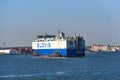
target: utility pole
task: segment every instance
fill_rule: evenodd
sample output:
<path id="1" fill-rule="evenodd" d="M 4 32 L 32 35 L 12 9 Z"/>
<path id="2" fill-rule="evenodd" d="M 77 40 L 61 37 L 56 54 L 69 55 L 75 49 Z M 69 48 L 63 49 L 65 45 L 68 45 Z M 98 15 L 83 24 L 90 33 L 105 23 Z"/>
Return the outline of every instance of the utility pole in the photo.
<path id="1" fill-rule="evenodd" d="M 3 42 L 4 48 L 5 50 L 5 41 Z"/>

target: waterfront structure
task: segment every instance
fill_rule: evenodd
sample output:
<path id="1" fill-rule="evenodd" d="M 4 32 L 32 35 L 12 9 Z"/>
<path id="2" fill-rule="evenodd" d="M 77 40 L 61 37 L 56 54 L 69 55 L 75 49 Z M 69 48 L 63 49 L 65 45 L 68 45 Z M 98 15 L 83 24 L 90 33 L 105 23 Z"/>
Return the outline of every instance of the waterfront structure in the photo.
<path id="1" fill-rule="evenodd" d="M 2 48 L 1 46 L 0 51 L 12 50 L 16 50 L 18 53 L 19 54 L 32 54 L 32 47 L 30 46 L 31 47 L 27 46 L 25 47 L 8 47 Z M 2 51 L 1 53 L 3 53 Z"/>
<path id="2" fill-rule="evenodd" d="M 101 51 L 105 51 L 103 52 L 110 51 L 114 51 L 112 52 L 119 51 L 120 51 L 120 46 L 115 46 L 105 45 L 101 45 L 93 44 L 91 48 L 89 49 L 92 51 L 96 51 L 94 52 Z"/>
<path id="3" fill-rule="evenodd" d="M 0 54 L 18 54 L 18 51 L 17 50 L 9 49 L 1 49 L 0 52 Z"/>
<path id="4" fill-rule="evenodd" d="M 75 35 L 75 37 L 65 37 L 65 34 L 62 32 L 57 35 L 47 35 L 49 34 L 42 35 L 38 35 L 36 40 L 32 42 L 32 47 L 33 51 L 41 56 L 53 56 L 57 57 L 55 56 L 66 57 L 75 57 L 84 56 L 85 54 L 85 41 L 82 36 L 78 35 L 80 36 Z"/>

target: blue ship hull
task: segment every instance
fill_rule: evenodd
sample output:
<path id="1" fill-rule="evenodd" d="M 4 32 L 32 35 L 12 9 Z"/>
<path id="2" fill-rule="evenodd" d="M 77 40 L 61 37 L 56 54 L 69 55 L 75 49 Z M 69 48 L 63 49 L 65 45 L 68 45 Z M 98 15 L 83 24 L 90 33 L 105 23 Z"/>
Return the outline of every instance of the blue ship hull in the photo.
<path id="1" fill-rule="evenodd" d="M 81 54 L 76 54 L 76 49 L 37 49 L 33 50 L 37 52 L 36 53 L 42 56 L 46 55 L 44 56 L 50 56 L 55 55 L 53 54 L 57 51 L 59 55 L 63 56 L 64 57 L 72 57 L 81 56 Z"/>

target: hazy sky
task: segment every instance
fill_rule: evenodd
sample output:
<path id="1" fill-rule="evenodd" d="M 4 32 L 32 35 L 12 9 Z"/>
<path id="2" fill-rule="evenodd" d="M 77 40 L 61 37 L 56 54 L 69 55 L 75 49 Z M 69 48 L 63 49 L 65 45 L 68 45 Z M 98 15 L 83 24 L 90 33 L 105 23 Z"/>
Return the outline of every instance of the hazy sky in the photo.
<path id="1" fill-rule="evenodd" d="M 5 40 L 6 46 L 31 46 L 31 42 L 35 39 L 36 39 L 36 35 L 41 34 L 47 33 L 52 34 L 57 34 L 58 30 L 65 32 L 67 36 L 72 36 L 76 33 L 82 35 L 86 41 L 86 45 L 99 44 L 100 44 L 120 45 L 120 0 L 0 0 L 0 47 L 3 47 L 3 43 Z"/>

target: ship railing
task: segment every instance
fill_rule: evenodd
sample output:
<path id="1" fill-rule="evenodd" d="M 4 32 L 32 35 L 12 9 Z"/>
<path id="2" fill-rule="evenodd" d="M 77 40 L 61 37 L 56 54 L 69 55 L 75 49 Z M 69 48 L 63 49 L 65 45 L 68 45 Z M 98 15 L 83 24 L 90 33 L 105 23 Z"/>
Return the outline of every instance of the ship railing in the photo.
<path id="1" fill-rule="evenodd" d="M 46 40 L 35 40 L 35 42 L 40 42 L 51 41 L 56 41 L 56 39 L 48 39 Z"/>

